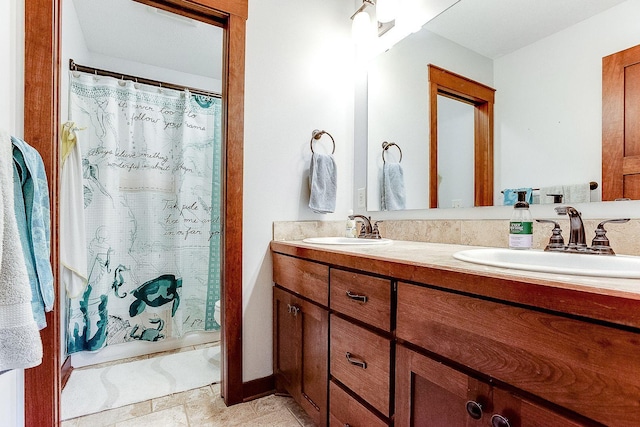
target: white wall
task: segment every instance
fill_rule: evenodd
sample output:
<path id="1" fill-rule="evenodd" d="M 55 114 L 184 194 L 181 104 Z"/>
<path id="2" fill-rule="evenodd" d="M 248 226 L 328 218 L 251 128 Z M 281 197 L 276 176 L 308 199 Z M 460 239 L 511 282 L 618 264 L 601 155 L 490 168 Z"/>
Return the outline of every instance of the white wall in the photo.
<path id="1" fill-rule="evenodd" d="M 244 380 L 251 380 L 272 374 L 272 267 L 269 249 L 273 221 L 292 220 L 328 220 L 345 219 L 353 198 L 353 100 L 354 94 L 352 49 L 349 18 L 354 10 L 351 3 L 340 0 L 254 0 L 249 2 L 249 19 L 247 23 L 245 110 L 244 223 L 243 307 L 244 311 Z M 336 144 L 335 157 L 338 169 L 338 192 L 336 212 L 328 215 L 314 214 L 308 207 L 308 168 L 311 154 L 309 145 L 313 129 L 324 129 L 334 137 Z M 319 148 L 327 142 L 323 136 Z"/>
<path id="2" fill-rule="evenodd" d="M 368 66 L 368 101 L 358 98 L 357 102 L 368 104 L 368 126 L 365 138 L 358 134 L 358 142 L 362 139 L 367 146 L 367 210 L 380 211 L 380 187 L 382 166 L 381 145 L 383 141 L 396 142 L 403 151 L 402 167 L 404 173 L 407 209 L 426 209 L 429 205 L 429 144 L 424 142 L 429 140 L 429 84 L 428 65 L 432 64 L 488 85 L 493 86 L 493 61 L 425 29 L 407 37 L 388 51 L 375 58 Z M 452 205 L 449 200 L 444 206 Z M 473 191 L 472 184 L 468 190 Z"/>
<path id="3" fill-rule="evenodd" d="M 0 95 L 0 129 L 12 135 L 20 137 L 23 132 L 23 107 L 22 77 L 23 59 L 22 47 L 24 30 L 23 23 L 23 2 L 19 0 L 0 1 Z M 0 424 L 8 427 L 24 425 L 24 370 L 13 370 L 0 376 Z"/>
<path id="4" fill-rule="evenodd" d="M 640 1 L 627 1 L 602 13 L 495 61 L 496 113 L 496 170 L 503 174 L 496 177 L 496 183 L 501 183 L 503 188 L 530 187 L 584 183 L 595 181 L 601 183 L 602 91 L 602 58 L 640 43 L 640 27 L 637 20 L 640 15 Z"/>

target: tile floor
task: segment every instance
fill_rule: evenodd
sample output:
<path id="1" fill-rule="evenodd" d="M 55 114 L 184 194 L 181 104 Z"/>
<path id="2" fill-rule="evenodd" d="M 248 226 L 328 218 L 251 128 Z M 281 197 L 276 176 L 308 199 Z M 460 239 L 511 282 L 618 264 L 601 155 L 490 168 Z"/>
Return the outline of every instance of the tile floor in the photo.
<path id="1" fill-rule="evenodd" d="M 226 407 L 221 397 L 219 384 L 212 385 L 122 407 L 62 422 L 61 427 L 176 427 L 180 426 L 197 427 L 240 426 L 263 427 L 312 427 L 313 424 L 301 408 L 290 397 L 271 395 L 253 401 Z"/>
<path id="2" fill-rule="evenodd" d="M 220 384 L 213 384 L 204 387 L 149 400 L 85 416 L 63 421 L 60 427 L 179 427 L 183 426 L 192 427 L 244 426 L 255 427 L 313 427 L 313 423 L 299 405 L 287 396 L 270 395 L 253 401 L 226 407 L 220 395 Z M 156 354 L 163 355 L 213 345 L 207 344 L 174 350 Z M 95 366 L 102 366 L 124 362 L 121 360 L 116 362 L 110 362 Z M 139 358 L 125 359 L 131 361 Z M 146 358 L 151 356 L 140 356 Z"/>

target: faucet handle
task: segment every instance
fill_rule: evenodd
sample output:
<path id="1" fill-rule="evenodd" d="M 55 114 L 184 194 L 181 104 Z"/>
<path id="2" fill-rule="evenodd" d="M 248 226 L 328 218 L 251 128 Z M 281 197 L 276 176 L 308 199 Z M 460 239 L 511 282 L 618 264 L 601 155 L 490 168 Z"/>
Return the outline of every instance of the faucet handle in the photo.
<path id="1" fill-rule="evenodd" d="M 597 227 L 595 231 L 595 236 L 592 242 L 591 249 L 599 254 L 612 255 L 616 254 L 610 246 L 610 242 L 606 235 L 606 231 L 604 228 L 604 224 L 609 223 L 625 223 L 629 221 L 629 217 L 624 219 L 615 219 L 602 221 Z"/>
<path id="2" fill-rule="evenodd" d="M 545 247 L 545 251 L 563 251 L 565 247 L 564 244 L 564 239 L 561 233 L 562 231 L 559 225 L 556 221 L 536 219 L 537 222 L 542 223 L 549 223 L 554 224 L 554 228 L 552 230 L 552 235 L 547 246 Z"/>
<path id="3" fill-rule="evenodd" d="M 375 239 L 381 239 L 381 237 L 378 224 L 384 221 L 381 220 L 378 220 L 377 222 L 376 220 L 372 227 L 372 238 Z"/>

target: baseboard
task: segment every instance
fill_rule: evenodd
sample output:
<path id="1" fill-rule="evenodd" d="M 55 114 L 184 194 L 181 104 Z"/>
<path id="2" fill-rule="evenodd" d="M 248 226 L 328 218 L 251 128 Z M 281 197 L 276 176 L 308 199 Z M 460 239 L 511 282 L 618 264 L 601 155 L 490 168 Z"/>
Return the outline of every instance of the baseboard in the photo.
<path id="1" fill-rule="evenodd" d="M 275 393 L 275 384 L 274 377 L 275 376 L 271 375 L 266 377 L 253 380 L 243 383 L 243 401 L 245 402 L 269 395 Z"/>
<path id="2" fill-rule="evenodd" d="M 73 370 L 73 368 L 71 364 L 71 357 L 67 356 L 61 368 L 61 389 L 63 389 L 68 381 Z"/>

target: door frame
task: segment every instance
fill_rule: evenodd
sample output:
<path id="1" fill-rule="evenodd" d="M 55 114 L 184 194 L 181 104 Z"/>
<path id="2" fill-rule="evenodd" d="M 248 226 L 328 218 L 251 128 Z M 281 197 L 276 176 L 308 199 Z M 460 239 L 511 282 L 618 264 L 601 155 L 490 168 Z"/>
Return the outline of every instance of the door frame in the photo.
<path id="1" fill-rule="evenodd" d="M 429 86 L 430 142 L 430 173 L 429 186 L 430 208 L 438 208 L 438 167 L 437 163 L 438 143 L 438 119 L 437 96 L 442 95 L 474 106 L 474 206 L 493 206 L 494 166 L 494 151 L 493 147 L 494 133 L 494 113 L 495 89 L 460 75 L 428 63 Z"/>
<path id="2" fill-rule="evenodd" d="M 223 248 L 221 287 L 222 346 L 222 395 L 227 406 L 243 402 L 242 358 L 242 244 L 243 176 L 244 88 L 246 20 L 248 16 L 248 0 L 143 0 L 144 3 L 196 18 L 207 17 L 224 28 L 223 75 L 223 110 L 224 172 L 222 193 L 224 202 L 222 210 Z M 51 204 L 51 255 L 56 289 L 59 289 L 59 255 L 58 251 L 59 233 L 58 203 L 59 193 L 59 146 L 60 52 L 61 12 L 62 0 L 25 0 L 24 117 L 24 139 L 41 154 L 49 181 Z M 60 422 L 61 369 L 60 350 L 60 335 L 61 327 L 58 310 L 46 313 L 47 327 L 41 331 L 44 354 L 42 365 L 25 370 L 25 425 L 30 426 L 58 426 Z"/>

